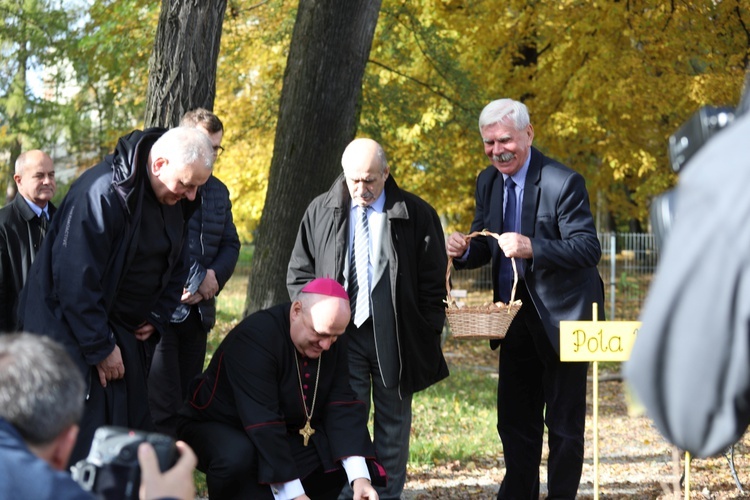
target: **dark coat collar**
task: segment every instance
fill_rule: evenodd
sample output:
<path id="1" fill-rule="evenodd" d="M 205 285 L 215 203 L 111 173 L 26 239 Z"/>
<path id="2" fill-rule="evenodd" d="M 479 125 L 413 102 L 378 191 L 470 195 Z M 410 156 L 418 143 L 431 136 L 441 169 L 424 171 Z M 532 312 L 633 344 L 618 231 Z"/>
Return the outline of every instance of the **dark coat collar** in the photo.
<path id="1" fill-rule="evenodd" d="M 389 219 L 398 218 L 408 219 L 408 211 L 405 204 L 403 194 L 392 175 L 389 175 L 385 183 L 384 191 L 386 196 L 384 209 Z M 324 203 L 326 207 L 346 210 L 350 207 L 351 199 L 344 175 L 342 172 L 334 182 L 327 193 Z"/>

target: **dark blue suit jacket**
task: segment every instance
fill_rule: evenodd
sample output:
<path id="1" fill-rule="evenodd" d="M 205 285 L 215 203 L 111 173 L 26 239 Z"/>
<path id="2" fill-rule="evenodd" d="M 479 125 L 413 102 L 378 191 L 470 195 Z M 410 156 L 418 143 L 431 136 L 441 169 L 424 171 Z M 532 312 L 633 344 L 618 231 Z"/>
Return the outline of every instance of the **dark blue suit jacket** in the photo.
<path id="1" fill-rule="evenodd" d="M 530 163 L 525 183 L 521 217 L 521 233 L 530 238 L 534 257 L 526 262 L 525 275 L 518 277 L 524 281 L 533 302 L 522 307 L 535 307 L 553 346 L 559 354 L 559 321 L 564 320 L 590 320 L 592 316 L 592 303 L 598 302 L 599 319 L 603 320 L 603 284 L 596 267 L 601 255 L 601 247 L 596 232 L 584 179 L 580 174 L 547 157 L 532 146 Z M 504 186 L 503 175 L 491 164 L 479 174 L 475 193 L 476 210 L 470 231 L 488 230 L 500 234 L 502 230 Z M 504 257 L 494 238 L 481 236 L 471 239 L 469 255 L 465 262 L 454 262 L 459 267 L 479 267 L 492 259 L 492 272 L 495 301 L 499 300 L 498 283 L 500 259 Z"/>

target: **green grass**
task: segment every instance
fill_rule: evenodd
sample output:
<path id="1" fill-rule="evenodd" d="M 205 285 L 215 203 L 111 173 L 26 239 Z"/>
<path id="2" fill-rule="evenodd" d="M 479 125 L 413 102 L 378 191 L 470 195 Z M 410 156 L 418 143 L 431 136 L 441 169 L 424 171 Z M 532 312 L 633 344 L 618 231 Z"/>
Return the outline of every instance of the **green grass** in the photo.
<path id="1" fill-rule="evenodd" d="M 410 448 L 410 465 L 427 465 L 453 461 L 466 462 L 484 457 L 496 457 L 500 454 L 501 448 L 496 429 L 496 396 L 497 378 L 488 373 L 460 367 L 451 367 L 451 376 L 435 385 L 414 395 L 412 406 L 413 414 Z"/>
<path id="2" fill-rule="evenodd" d="M 219 340 L 237 323 L 244 309 L 250 266 L 254 246 L 247 244 L 243 244 L 241 248 L 239 258 L 234 273 L 217 297 L 217 325 L 213 330 L 219 334 Z"/>

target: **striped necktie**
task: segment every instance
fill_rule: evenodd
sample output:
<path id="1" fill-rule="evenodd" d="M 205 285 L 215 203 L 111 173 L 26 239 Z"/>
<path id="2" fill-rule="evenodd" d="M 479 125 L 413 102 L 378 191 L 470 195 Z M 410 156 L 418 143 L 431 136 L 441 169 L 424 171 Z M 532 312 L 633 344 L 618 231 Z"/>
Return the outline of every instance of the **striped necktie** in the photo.
<path id="1" fill-rule="evenodd" d="M 40 234 L 41 238 L 45 238 L 44 237 L 48 228 L 49 222 L 47 213 L 44 211 L 42 211 L 39 217 L 40 230 Z"/>
<path id="2" fill-rule="evenodd" d="M 352 313 L 355 326 L 360 327 L 370 315 L 369 284 L 368 268 L 369 264 L 369 229 L 367 217 L 367 207 L 359 206 L 357 210 L 357 215 L 350 262 L 350 296 Z"/>

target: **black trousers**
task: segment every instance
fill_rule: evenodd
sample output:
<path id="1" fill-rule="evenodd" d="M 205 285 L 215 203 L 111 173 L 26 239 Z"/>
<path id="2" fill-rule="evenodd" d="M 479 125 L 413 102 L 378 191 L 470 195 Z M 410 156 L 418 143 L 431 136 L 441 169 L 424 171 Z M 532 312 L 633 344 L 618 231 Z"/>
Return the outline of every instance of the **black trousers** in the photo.
<path id="1" fill-rule="evenodd" d="M 191 380 L 202 372 L 206 352 L 207 334 L 196 307 L 192 307 L 186 319 L 179 323 L 170 323 L 156 346 L 148 378 L 149 404 L 154 422 L 158 431 L 174 436 L 176 432 L 176 418 L 178 411 L 186 399 L 188 387 Z"/>
<path id="2" fill-rule="evenodd" d="M 574 362 L 561 362 L 546 334 L 525 286 L 519 286 L 521 299 L 524 304 L 511 325 L 505 339 L 501 343 L 499 359 L 499 375 L 497 400 L 498 432 L 502 442 L 506 468 L 506 473 L 497 495 L 497 499 L 538 499 L 540 487 L 539 472 L 542 454 L 544 426 L 548 428 L 548 498 L 571 499 L 576 497 L 583 465 L 586 404 L 586 382 L 588 363 Z"/>
<path id="3" fill-rule="evenodd" d="M 248 436 L 242 429 L 218 422 L 196 422 L 180 419 L 178 426 L 178 436 L 192 447 L 199 459 L 198 469 L 205 473 L 210 500 L 232 500 L 263 499 L 274 500 L 270 485 L 258 483 L 257 471 L 258 465 L 257 450 Z M 327 473 L 320 467 L 312 473 L 301 479 L 306 494 L 313 500 L 336 500 L 347 480 L 344 470 L 338 470 Z"/>
<path id="4" fill-rule="evenodd" d="M 96 366 L 91 367 L 86 379 L 88 386 L 87 396 L 76 444 L 69 460 L 69 465 L 74 465 L 77 461 L 85 458 L 88 454 L 96 429 L 101 426 L 112 425 L 147 431 L 155 430 L 149 411 L 147 400 L 147 385 L 146 378 L 148 367 L 148 352 L 154 348 L 148 346 L 149 341 L 144 342 L 137 340 L 130 330 L 118 325 L 111 323 L 117 343 L 120 349 L 125 369 L 124 379 L 108 381 L 106 388 L 101 386 Z"/>

